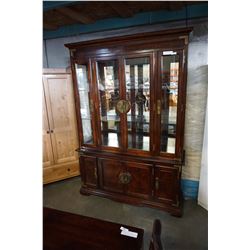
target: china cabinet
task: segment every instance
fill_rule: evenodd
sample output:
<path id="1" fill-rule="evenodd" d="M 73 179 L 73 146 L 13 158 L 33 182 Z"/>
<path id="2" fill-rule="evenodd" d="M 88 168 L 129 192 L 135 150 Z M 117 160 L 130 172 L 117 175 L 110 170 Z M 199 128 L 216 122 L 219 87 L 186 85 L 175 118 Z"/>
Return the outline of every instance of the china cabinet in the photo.
<path id="1" fill-rule="evenodd" d="M 139 34 L 70 44 L 65 45 L 70 51 L 71 63 L 73 76 L 79 139 L 81 144 L 78 149 L 82 182 L 81 193 L 86 195 L 94 194 L 137 205 L 144 205 L 162 209 L 176 216 L 181 216 L 181 195 L 180 184 L 181 170 L 184 160 L 183 140 L 186 86 L 186 65 L 188 38 L 191 29 L 186 28 Z"/>

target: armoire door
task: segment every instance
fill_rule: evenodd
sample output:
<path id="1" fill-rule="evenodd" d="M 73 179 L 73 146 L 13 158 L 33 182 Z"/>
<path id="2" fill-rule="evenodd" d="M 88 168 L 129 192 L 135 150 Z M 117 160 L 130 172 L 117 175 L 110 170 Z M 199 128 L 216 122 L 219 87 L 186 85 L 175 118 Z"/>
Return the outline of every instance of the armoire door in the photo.
<path id="1" fill-rule="evenodd" d="M 50 133 L 53 151 L 54 161 L 55 164 L 60 164 L 69 162 L 74 161 L 78 159 L 77 154 L 75 151 L 78 147 L 76 131 L 75 113 L 73 91 L 71 79 L 69 74 L 54 74 L 49 75 L 43 75 L 43 82 L 46 100 L 48 119 L 50 127 Z"/>
<path id="2" fill-rule="evenodd" d="M 48 120 L 47 109 L 44 94 L 44 90 L 42 96 L 43 104 L 42 102 L 43 120 L 43 142 L 43 166 L 46 167 L 52 166 L 54 163 L 53 153 L 52 149 L 50 133 L 50 129 Z"/>

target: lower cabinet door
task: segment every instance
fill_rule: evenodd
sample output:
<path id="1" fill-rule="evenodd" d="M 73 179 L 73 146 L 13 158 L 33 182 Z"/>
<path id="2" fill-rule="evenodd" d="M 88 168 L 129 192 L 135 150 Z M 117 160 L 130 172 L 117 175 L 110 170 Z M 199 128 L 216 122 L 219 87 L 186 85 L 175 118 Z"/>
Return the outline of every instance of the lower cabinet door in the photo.
<path id="1" fill-rule="evenodd" d="M 122 181 L 122 175 L 124 172 L 124 167 L 119 160 L 99 159 L 100 181 L 100 185 L 101 189 L 108 191 L 114 192 L 123 193 L 125 187 Z"/>
<path id="2" fill-rule="evenodd" d="M 126 184 L 126 193 L 129 195 L 144 198 L 149 198 L 152 194 L 152 166 L 148 164 L 143 164 L 135 162 L 127 162 L 125 163 L 126 169 L 125 173 L 127 173 L 130 179 L 128 184 Z"/>
<path id="3" fill-rule="evenodd" d="M 179 172 L 178 168 L 163 166 L 156 165 L 155 168 L 155 176 L 154 180 L 155 190 L 155 197 L 160 200 L 174 204 L 178 204 L 179 196 L 179 183 L 178 176 Z"/>
<path id="4" fill-rule="evenodd" d="M 98 185 L 98 177 L 97 179 L 98 174 L 97 169 L 96 159 L 95 157 L 87 156 L 81 156 L 80 159 L 80 167 L 81 177 L 83 182 L 85 186 L 92 188 L 96 188 Z"/>

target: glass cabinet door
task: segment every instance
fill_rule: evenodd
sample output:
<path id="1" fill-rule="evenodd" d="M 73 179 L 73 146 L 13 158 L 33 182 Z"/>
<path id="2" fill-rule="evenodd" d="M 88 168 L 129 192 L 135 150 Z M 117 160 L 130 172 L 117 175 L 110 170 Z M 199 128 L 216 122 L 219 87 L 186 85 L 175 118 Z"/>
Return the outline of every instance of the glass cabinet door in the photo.
<path id="1" fill-rule="evenodd" d="M 166 153 L 175 154 L 176 142 L 177 115 L 178 94 L 179 76 L 179 56 L 177 52 L 171 51 L 164 51 L 161 55 L 160 61 L 161 67 L 160 66 L 161 84 L 161 94 L 159 102 L 157 105 L 162 105 L 156 108 L 161 108 L 160 115 L 161 115 L 160 142 L 160 151 Z"/>
<path id="2" fill-rule="evenodd" d="M 118 60 L 112 59 L 113 60 L 97 61 L 96 63 L 98 92 L 100 105 L 99 106 L 100 117 L 101 137 L 101 143 L 103 146 L 116 147 L 121 147 L 121 134 L 120 115 L 117 110 L 116 107 L 117 102 L 120 100 L 120 90 L 118 72 Z"/>
<path id="3" fill-rule="evenodd" d="M 130 103 L 130 111 L 126 114 L 127 118 L 127 133 L 128 149 L 137 149 L 146 151 L 150 151 L 150 57 L 140 57 L 136 58 L 129 58 L 125 59 L 126 98 Z"/>
<path id="4" fill-rule="evenodd" d="M 88 65 L 86 64 L 75 64 L 75 66 L 77 82 L 78 89 L 80 101 L 80 110 L 82 125 L 83 140 L 83 144 L 93 144 L 93 131 L 91 123 L 92 118 L 91 109 L 93 105 L 92 101 L 90 97 L 90 89 L 88 77 Z"/>

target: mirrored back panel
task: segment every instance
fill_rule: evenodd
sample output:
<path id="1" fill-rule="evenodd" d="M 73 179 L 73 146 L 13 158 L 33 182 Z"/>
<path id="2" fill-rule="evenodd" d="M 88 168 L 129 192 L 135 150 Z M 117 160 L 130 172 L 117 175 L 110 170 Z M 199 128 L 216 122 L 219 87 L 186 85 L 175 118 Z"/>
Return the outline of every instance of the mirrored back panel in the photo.
<path id="1" fill-rule="evenodd" d="M 128 148 L 137 149 L 146 151 L 150 151 L 150 57 L 139 57 L 137 58 L 130 58 L 125 60 L 126 90 L 126 99 L 130 101 L 130 110 L 127 114 L 127 126 L 128 130 L 127 134 L 128 138 Z"/>

